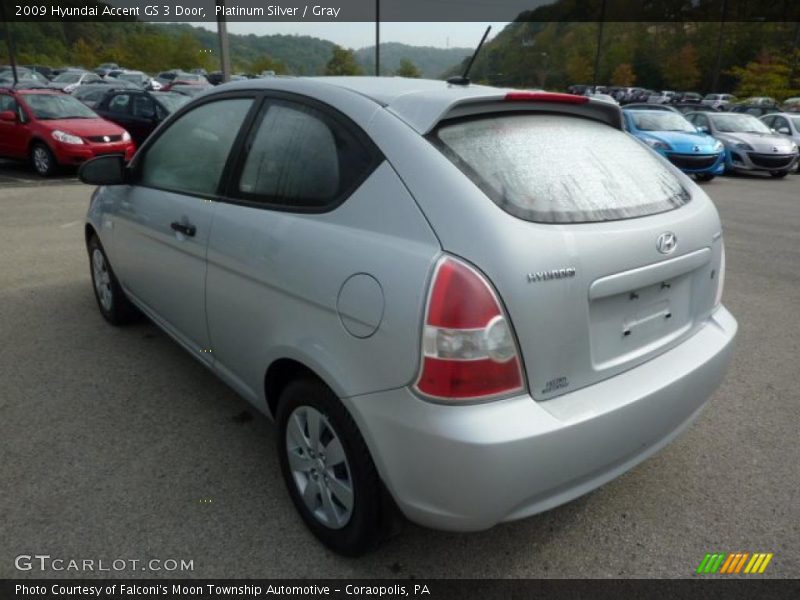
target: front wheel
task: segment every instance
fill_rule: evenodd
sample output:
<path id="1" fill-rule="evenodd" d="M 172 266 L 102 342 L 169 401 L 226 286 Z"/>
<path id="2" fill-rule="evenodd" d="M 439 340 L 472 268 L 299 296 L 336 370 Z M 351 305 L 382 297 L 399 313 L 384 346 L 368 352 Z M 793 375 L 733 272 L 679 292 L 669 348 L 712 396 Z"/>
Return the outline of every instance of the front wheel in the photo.
<path id="1" fill-rule="evenodd" d="M 789 172 L 790 171 L 771 171 L 770 174 L 773 178 L 782 178 L 786 176 Z"/>
<path id="2" fill-rule="evenodd" d="M 288 384 L 281 395 L 277 418 L 279 433 L 277 442 L 282 473 L 291 498 L 306 525 L 321 542 L 336 552 L 346 556 L 358 556 L 378 546 L 384 534 L 384 510 L 381 482 L 365 442 L 351 416 L 330 389 L 320 382 L 312 379 L 300 379 Z"/>
<path id="3" fill-rule="evenodd" d="M 92 280 L 95 297 L 102 316 L 110 323 L 114 325 L 122 325 L 136 320 L 141 314 L 126 296 L 114 274 L 103 248 L 97 236 L 93 235 L 88 243 L 88 250 L 89 254 Z"/>
<path id="4" fill-rule="evenodd" d="M 54 175 L 58 167 L 55 157 L 47 145 L 41 142 L 37 142 L 32 146 L 30 159 L 33 166 L 37 173 L 43 177 L 48 177 Z"/>

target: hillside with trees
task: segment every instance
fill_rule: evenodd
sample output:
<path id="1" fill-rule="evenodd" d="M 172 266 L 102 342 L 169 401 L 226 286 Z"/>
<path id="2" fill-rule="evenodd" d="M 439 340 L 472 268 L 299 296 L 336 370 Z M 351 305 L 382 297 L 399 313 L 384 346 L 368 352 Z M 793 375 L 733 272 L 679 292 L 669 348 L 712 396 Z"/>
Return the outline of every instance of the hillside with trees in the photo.
<path id="1" fill-rule="evenodd" d="M 441 78 L 444 73 L 461 63 L 463 59 L 471 54 L 472 50 L 468 48 L 439 48 L 423 46 L 415 46 L 399 43 L 390 42 L 380 44 L 381 75 L 393 75 L 400 70 L 402 61 L 410 61 L 423 78 Z M 369 46 L 356 51 L 355 56 L 366 72 L 374 75 L 375 67 L 375 46 Z"/>
<path id="2" fill-rule="evenodd" d="M 800 93 L 800 23 L 767 23 L 739 22 L 722 24 L 714 22 L 686 23 L 640 23 L 612 22 L 604 24 L 597 78 L 594 74 L 599 28 L 597 23 L 525 23 L 511 24 L 485 45 L 475 64 L 471 76 L 475 80 L 501 86 L 564 89 L 571 84 L 593 84 L 634 85 L 655 89 L 691 90 L 729 92 L 742 96 L 754 93 L 782 98 Z M 462 66 L 450 69 L 450 74 L 458 73 Z"/>

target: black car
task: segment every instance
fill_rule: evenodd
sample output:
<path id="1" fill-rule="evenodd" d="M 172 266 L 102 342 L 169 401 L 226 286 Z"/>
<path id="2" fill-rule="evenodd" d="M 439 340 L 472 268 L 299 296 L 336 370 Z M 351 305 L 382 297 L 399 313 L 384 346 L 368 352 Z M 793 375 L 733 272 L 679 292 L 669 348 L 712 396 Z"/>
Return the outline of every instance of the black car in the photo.
<path id="1" fill-rule="evenodd" d="M 127 130 L 130 134 L 137 146 L 141 145 L 155 128 L 169 115 L 190 99 L 188 96 L 170 92 L 150 92 L 145 90 L 123 89 L 116 89 L 108 92 L 96 105 L 94 109 L 100 116 L 119 125 Z"/>
<path id="2" fill-rule="evenodd" d="M 680 92 L 676 93 L 672 100 L 672 104 L 700 104 L 703 98 L 701 94 L 694 92 Z"/>
<path id="3" fill-rule="evenodd" d="M 780 107 L 776 104 L 760 104 L 742 103 L 729 107 L 729 112 L 749 114 L 758 118 L 768 114 L 780 112 Z"/>
<path id="4" fill-rule="evenodd" d="M 691 102 L 680 102 L 672 105 L 672 107 L 684 114 L 692 112 L 721 112 L 720 109 L 714 107 L 709 105 L 700 104 Z"/>

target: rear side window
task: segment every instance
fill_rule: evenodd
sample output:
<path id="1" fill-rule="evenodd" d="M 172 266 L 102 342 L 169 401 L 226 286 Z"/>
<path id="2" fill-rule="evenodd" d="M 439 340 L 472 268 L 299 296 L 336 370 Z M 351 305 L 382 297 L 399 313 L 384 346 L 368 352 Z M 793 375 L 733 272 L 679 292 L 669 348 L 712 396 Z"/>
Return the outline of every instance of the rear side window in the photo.
<path id="1" fill-rule="evenodd" d="M 617 220 L 650 215 L 680 207 L 691 197 L 663 161 L 626 133 L 601 123 L 569 116 L 516 114 L 474 119 L 442 124 L 431 136 L 433 143 L 492 200 L 508 213 L 526 220 L 544 223 L 569 223 Z"/>
<path id="2" fill-rule="evenodd" d="M 307 105 L 283 100 L 272 100 L 266 106 L 260 121 L 245 146 L 249 149 L 244 159 L 235 195 L 246 199 L 292 210 L 323 210 L 339 203 L 370 173 L 374 165 L 373 155 L 351 129 L 319 110 Z"/>

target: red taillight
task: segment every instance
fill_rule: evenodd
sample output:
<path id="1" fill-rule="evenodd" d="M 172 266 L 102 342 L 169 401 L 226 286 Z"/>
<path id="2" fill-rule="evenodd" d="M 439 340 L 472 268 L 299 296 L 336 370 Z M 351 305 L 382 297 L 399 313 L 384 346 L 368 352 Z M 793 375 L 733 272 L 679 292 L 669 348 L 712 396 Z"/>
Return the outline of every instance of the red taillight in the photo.
<path id="1" fill-rule="evenodd" d="M 509 321 L 494 291 L 484 276 L 468 265 L 452 257 L 443 257 L 437 266 L 429 294 L 423 337 L 421 372 L 415 386 L 421 394 L 439 400 L 455 401 L 464 400 L 472 401 L 504 396 L 524 390 L 519 355 Z"/>
<path id="2" fill-rule="evenodd" d="M 508 101 L 550 102 L 559 103 L 582 104 L 589 101 L 589 97 L 571 94 L 546 92 L 533 92 L 520 91 L 506 93 L 505 100 Z"/>

